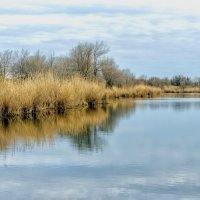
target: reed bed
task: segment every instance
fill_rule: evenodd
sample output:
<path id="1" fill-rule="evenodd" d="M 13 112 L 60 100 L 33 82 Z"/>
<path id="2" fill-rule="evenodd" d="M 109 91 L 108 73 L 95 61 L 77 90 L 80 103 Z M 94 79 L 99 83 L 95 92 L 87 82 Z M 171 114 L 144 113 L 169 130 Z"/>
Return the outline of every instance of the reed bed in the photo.
<path id="1" fill-rule="evenodd" d="M 163 87 L 162 91 L 165 93 L 200 93 L 200 87 L 186 87 L 182 88 L 184 87 L 170 86 L 167 86 Z"/>
<path id="2" fill-rule="evenodd" d="M 86 106 L 93 107 L 97 104 L 102 103 L 106 103 L 108 99 L 118 98 L 123 97 L 150 97 L 161 94 L 161 89 L 142 85 L 140 85 L 133 87 L 129 87 L 119 88 L 115 87 L 111 88 L 106 88 L 105 84 L 95 81 L 89 81 L 79 77 L 75 77 L 69 80 L 61 80 L 56 78 L 50 74 L 45 75 L 39 75 L 35 78 L 23 80 L 0 80 L 0 117 L 11 117 L 19 115 L 25 118 L 32 116 L 32 117 L 38 112 L 47 112 L 51 110 L 58 113 L 63 112 L 69 108 L 82 107 Z"/>
<path id="3" fill-rule="evenodd" d="M 133 87 L 121 87 L 123 88 L 114 87 L 108 91 L 109 97 L 112 98 L 130 97 L 135 98 L 144 98 L 157 96 L 161 94 L 161 89 L 156 87 L 152 87 L 143 85 L 137 85 Z"/>

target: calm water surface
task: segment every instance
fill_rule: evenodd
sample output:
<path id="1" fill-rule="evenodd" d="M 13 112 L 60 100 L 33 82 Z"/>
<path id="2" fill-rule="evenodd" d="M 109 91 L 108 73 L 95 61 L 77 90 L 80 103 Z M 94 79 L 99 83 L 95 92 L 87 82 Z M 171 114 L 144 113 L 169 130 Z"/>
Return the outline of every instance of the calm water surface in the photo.
<path id="1" fill-rule="evenodd" d="M 200 199 L 200 98 L 163 98 L 159 99 L 137 100 L 114 103 L 108 107 L 91 110 L 74 110 L 63 116 L 51 116 L 42 120 L 28 121 L 16 121 L 0 125 L 0 200 L 6 200 L 18 199 L 23 200 L 31 199 L 38 200 L 53 199 L 57 200 L 64 199 L 136 199 L 141 200 L 154 199 L 185 199 Z"/>

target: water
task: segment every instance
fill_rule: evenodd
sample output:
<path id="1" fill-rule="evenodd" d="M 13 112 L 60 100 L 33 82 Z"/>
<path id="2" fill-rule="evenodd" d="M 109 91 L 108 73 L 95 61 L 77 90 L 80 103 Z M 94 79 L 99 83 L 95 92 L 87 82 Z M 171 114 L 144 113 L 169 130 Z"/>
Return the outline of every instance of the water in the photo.
<path id="1" fill-rule="evenodd" d="M 63 199 L 137 199 L 141 200 L 152 199 L 185 199 L 200 199 L 200 98 L 162 98 L 156 99 L 116 102 L 104 108 L 99 108 L 95 110 L 74 110 L 63 116 L 51 116 L 42 120 L 30 121 L 16 121 L 0 125 L 0 199 L 5 200 L 19 199 L 23 200 L 32 199 L 37 200 L 54 199 L 58 200 Z"/>

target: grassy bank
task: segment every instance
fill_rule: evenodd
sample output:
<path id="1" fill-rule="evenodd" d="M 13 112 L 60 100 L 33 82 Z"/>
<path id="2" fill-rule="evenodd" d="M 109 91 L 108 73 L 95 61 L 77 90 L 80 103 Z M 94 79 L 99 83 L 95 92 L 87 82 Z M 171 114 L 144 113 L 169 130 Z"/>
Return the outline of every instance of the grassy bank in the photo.
<path id="1" fill-rule="evenodd" d="M 18 115 L 27 118 L 31 116 L 33 117 L 38 112 L 47 113 L 51 111 L 59 113 L 65 111 L 65 109 L 79 107 L 87 106 L 92 107 L 97 104 L 102 103 L 106 103 L 109 99 L 125 97 L 152 97 L 160 94 L 161 90 L 157 88 L 148 86 L 140 85 L 133 87 L 127 87 L 119 88 L 115 87 L 111 88 L 106 88 L 105 84 L 94 81 L 88 81 L 78 77 L 68 80 L 61 80 L 54 77 L 50 74 L 46 75 L 42 75 L 38 76 L 33 79 L 19 80 L 0 80 L 0 117 L 10 117 Z"/>

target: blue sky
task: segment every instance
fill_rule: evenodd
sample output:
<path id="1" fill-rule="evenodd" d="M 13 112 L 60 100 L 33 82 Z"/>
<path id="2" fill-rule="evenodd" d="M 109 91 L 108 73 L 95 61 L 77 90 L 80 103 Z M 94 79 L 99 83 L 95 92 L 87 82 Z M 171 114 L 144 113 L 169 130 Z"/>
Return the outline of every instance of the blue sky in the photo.
<path id="1" fill-rule="evenodd" d="M 200 0 L 164 0 L 160 1 L 156 0 L 125 0 L 121 1 L 111 0 L 59 0 L 55 1 L 51 0 L 7 0 L 5 1 L 0 1 L 0 50 L 9 49 L 19 49 L 24 48 L 33 51 L 40 48 L 43 52 L 50 52 L 54 51 L 57 54 L 65 54 L 80 41 L 91 41 L 102 40 L 106 42 L 110 48 L 110 56 L 113 56 L 121 68 L 128 68 L 138 76 L 144 74 L 150 76 L 154 75 L 163 76 L 172 76 L 175 74 L 182 74 L 192 76 L 200 76 Z"/>

